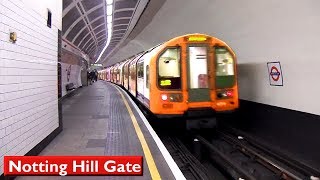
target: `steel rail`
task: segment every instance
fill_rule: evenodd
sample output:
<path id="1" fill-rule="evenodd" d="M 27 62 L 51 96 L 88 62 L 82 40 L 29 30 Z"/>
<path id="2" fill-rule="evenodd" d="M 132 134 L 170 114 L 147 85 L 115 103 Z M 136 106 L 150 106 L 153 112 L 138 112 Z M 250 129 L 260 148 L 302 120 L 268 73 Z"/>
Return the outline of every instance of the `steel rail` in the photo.
<path id="1" fill-rule="evenodd" d="M 230 158 L 224 154 L 220 151 L 213 145 L 204 138 L 198 135 L 196 137 L 201 143 L 212 151 L 214 152 L 221 158 L 226 162 L 234 169 L 237 171 L 239 175 L 238 179 L 254 180 L 257 179 L 241 167 L 241 165 L 239 165 Z"/>
<path id="2" fill-rule="evenodd" d="M 194 178 L 203 180 L 208 179 L 208 177 L 205 172 L 205 168 L 200 165 L 195 158 L 193 158 L 187 148 L 183 145 L 181 141 L 176 138 L 169 137 L 165 137 L 166 140 L 165 141 L 170 144 L 170 148 L 174 151 L 173 157 L 174 156 L 180 160 L 183 164 L 183 166 L 179 167 L 183 170 L 189 171 L 189 173 L 191 173 Z"/>
<path id="3" fill-rule="evenodd" d="M 265 147 L 267 146 L 260 143 L 259 143 L 253 138 L 249 135 L 229 127 L 228 129 L 228 133 L 232 134 L 235 136 L 242 136 L 244 141 L 260 151 L 261 151 L 269 156 L 273 157 L 282 163 L 286 165 L 304 175 L 310 177 L 310 179 L 315 179 L 319 180 L 320 172 L 320 171 L 313 168 L 303 163 L 293 159 L 279 152 L 275 153 L 274 150 L 270 149 L 270 147 Z"/>
<path id="4" fill-rule="evenodd" d="M 252 155 L 261 160 L 261 161 L 256 160 L 258 161 L 258 162 L 271 170 L 276 173 L 280 173 L 283 178 L 289 177 L 293 179 L 299 180 L 306 179 L 294 174 L 287 169 L 283 167 L 269 159 L 258 153 L 251 148 L 245 145 L 237 140 L 235 140 L 227 134 L 223 132 L 219 132 L 219 133 L 224 136 L 222 138 L 232 144 L 236 144 L 242 152 L 247 154 L 248 155 Z M 271 166 L 272 168 L 269 167 Z"/>

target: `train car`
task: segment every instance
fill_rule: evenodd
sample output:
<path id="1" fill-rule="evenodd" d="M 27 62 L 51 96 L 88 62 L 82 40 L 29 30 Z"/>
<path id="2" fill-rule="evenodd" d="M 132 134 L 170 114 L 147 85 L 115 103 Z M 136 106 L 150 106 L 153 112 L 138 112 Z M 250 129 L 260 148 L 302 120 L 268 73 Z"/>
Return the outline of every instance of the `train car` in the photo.
<path id="1" fill-rule="evenodd" d="M 108 78 L 108 68 L 106 68 L 105 70 L 104 68 L 104 72 L 103 75 L 104 73 L 103 80 L 105 80 L 105 82 Z"/>
<path id="2" fill-rule="evenodd" d="M 102 71 L 99 71 L 98 74 L 98 79 L 100 80 L 104 79 L 103 78 L 102 79 L 103 75 Z"/>
<path id="3" fill-rule="evenodd" d="M 108 81 L 113 82 L 113 66 L 110 66 L 108 67 L 110 76 L 109 77 Z"/>
<path id="4" fill-rule="evenodd" d="M 100 80 L 104 80 L 105 78 L 104 79 L 105 74 L 105 70 L 102 70 L 98 72 L 98 77 Z"/>
<path id="5" fill-rule="evenodd" d="M 103 69 L 105 70 L 102 70 L 102 78 L 103 80 L 107 80 L 107 69 Z"/>
<path id="6" fill-rule="evenodd" d="M 128 87 L 124 87 L 147 108 L 154 114 L 161 117 L 186 116 L 196 113 L 209 112 L 228 112 L 237 109 L 239 105 L 238 98 L 238 91 L 236 65 L 236 56 L 232 49 L 224 42 L 214 37 L 203 34 L 190 34 L 174 38 L 134 57 L 123 63 L 125 68 L 128 68 L 128 79 L 124 78 L 124 80 L 128 80 Z M 126 72 L 121 75 L 125 76 Z"/>

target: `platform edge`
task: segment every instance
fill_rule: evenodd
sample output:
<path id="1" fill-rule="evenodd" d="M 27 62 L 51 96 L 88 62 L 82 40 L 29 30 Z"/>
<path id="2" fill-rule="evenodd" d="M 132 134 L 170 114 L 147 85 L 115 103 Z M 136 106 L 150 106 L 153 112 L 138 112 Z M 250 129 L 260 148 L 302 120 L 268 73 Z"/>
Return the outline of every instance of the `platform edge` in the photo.
<path id="1" fill-rule="evenodd" d="M 172 173 L 176 179 L 182 180 L 186 180 L 186 179 L 182 172 L 174 160 L 171 155 L 162 142 L 159 137 L 153 129 L 150 124 L 141 111 L 134 102 L 128 94 L 123 89 L 118 87 L 118 86 L 112 84 L 115 88 L 119 89 L 124 93 L 131 103 L 135 109 L 138 113 L 143 122 L 147 128 L 158 147 L 161 153 L 169 167 Z"/>

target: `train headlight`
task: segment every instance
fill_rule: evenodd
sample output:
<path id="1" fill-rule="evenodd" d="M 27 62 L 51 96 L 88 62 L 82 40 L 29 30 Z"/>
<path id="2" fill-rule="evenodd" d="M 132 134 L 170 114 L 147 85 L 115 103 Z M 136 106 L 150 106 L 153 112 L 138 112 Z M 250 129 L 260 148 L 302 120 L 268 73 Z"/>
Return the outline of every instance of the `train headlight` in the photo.
<path id="1" fill-rule="evenodd" d="M 227 97 L 233 97 L 233 91 L 229 90 L 226 92 Z"/>
<path id="2" fill-rule="evenodd" d="M 162 100 L 165 101 L 169 98 L 168 97 L 166 94 L 162 94 L 161 97 Z"/>
<path id="3" fill-rule="evenodd" d="M 233 90 L 219 90 L 221 91 L 217 91 L 217 97 L 221 99 L 226 98 L 231 98 L 235 95 L 234 94 Z"/>
<path id="4" fill-rule="evenodd" d="M 169 98 L 170 102 L 182 102 L 183 98 L 182 94 L 178 93 L 173 93 L 175 94 L 169 94 Z"/>
<path id="5" fill-rule="evenodd" d="M 163 101 L 176 102 L 181 102 L 183 101 L 183 97 L 181 93 L 171 93 L 169 94 L 161 94 L 161 98 Z"/>

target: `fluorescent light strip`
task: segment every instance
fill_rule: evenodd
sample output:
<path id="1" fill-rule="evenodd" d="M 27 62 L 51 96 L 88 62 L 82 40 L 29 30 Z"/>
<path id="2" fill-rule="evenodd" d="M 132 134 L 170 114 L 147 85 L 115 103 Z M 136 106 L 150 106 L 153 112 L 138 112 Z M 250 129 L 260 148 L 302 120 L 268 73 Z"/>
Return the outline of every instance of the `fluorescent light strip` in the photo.
<path id="1" fill-rule="evenodd" d="M 108 23 L 107 25 L 108 31 L 110 28 L 110 31 L 112 27 L 112 23 Z"/>
<path id="2" fill-rule="evenodd" d="M 112 11 L 113 7 L 112 5 L 108 5 L 107 8 L 107 13 L 108 17 L 110 15 L 112 15 Z"/>
<path id="3" fill-rule="evenodd" d="M 106 0 L 107 5 L 109 5 L 113 3 L 113 0 Z"/>
<path id="4" fill-rule="evenodd" d="M 113 0 L 106 0 L 107 6 L 107 22 L 108 34 L 107 41 L 105 46 L 98 57 L 95 63 L 97 63 L 101 58 L 103 54 L 109 45 L 110 43 L 112 32 L 112 19 L 113 19 L 112 15 L 113 5 L 112 7 Z M 109 13 L 110 12 L 112 13 Z"/>
<path id="5" fill-rule="evenodd" d="M 107 23 L 111 23 L 112 21 L 112 15 L 108 15 L 107 18 Z"/>

